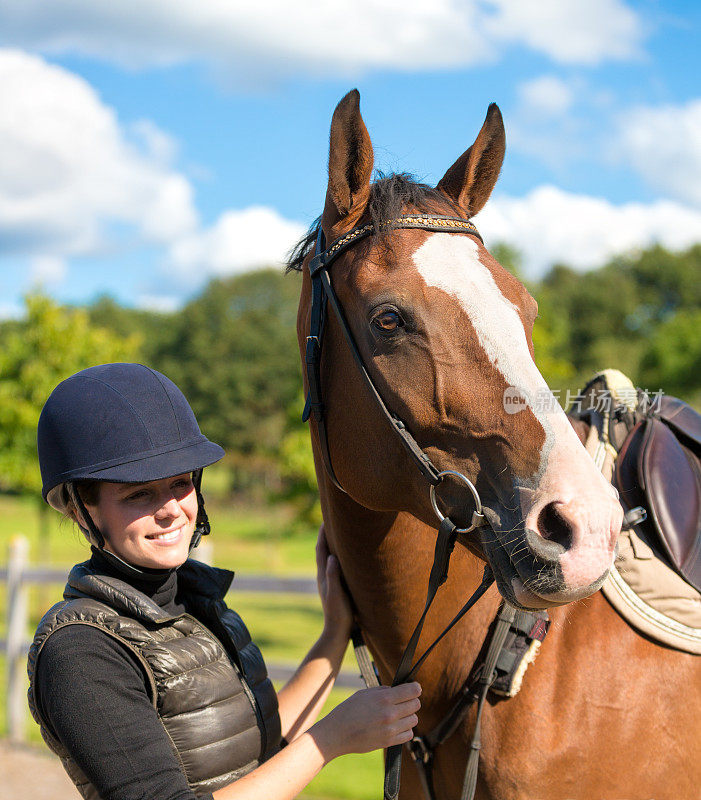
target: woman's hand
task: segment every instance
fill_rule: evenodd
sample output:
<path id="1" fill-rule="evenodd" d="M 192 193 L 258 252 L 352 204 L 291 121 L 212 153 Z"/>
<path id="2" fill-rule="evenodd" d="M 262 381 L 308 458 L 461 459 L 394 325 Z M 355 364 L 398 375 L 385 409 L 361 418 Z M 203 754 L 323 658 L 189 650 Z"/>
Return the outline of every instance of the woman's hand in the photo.
<path id="1" fill-rule="evenodd" d="M 350 600 L 342 585 L 340 566 L 336 557 L 329 552 L 323 524 L 320 528 L 316 548 L 317 576 L 318 588 L 324 615 L 324 631 L 326 635 L 343 640 L 344 644 L 348 641 L 353 623 L 353 612 Z"/>
<path id="2" fill-rule="evenodd" d="M 410 741 L 413 736 L 413 728 L 418 722 L 417 713 L 421 705 L 418 699 L 422 689 L 417 682 L 390 687 L 382 686 L 358 691 L 337 707 L 310 729 L 327 762 L 333 758 L 350 753 L 363 753 Z"/>

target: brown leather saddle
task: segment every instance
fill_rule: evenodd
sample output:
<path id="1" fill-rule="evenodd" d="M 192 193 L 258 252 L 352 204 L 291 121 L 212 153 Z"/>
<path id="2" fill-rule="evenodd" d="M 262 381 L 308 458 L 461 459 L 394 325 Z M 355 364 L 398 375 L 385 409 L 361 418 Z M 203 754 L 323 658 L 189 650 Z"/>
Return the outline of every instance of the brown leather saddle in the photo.
<path id="1" fill-rule="evenodd" d="M 636 523 L 636 528 L 657 554 L 698 591 L 701 592 L 701 415 L 680 399 L 662 394 L 653 400 L 639 390 L 623 402 L 610 389 L 607 383 L 608 374 L 616 371 L 606 371 L 594 377 L 580 393 L 578 405 L 569 410 L 569 415 L 597 427 L 601 439 L 608 442 L 613 454 L 617 453 L 612 481 L 620 494 L 622 504 L 626 510 L 642 507 L 647 513 L 646 519 Z"/>
<path id="2" fill-rule="evenodd" d="M 623 504 L 629 508 L 641 506 L 647 510 L 647 519 L 639 524 L 649 541 L 658 543 L 667 562 L 701 593 L 701 415 L 681 400 L 670 396 L 662 396 L 658 404 L 636 420 L 621 448 L 616 462 L 613 482 L 620 494 Z"/>

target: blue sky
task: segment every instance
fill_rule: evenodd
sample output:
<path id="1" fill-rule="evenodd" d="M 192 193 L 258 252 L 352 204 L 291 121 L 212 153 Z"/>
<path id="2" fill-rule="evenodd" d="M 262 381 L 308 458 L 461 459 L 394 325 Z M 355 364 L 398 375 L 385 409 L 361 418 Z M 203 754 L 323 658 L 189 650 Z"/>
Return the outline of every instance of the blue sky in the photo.
<path id="1" fill-rule="evenodd" d="M 305 9 L 277 0 L 249 3 L 182 0 L 175 7 L 152 0 L 100 0 L 8 0 L 0 10 L 0 304 L 0 316 L 21 314 L 22 296 L 39 284 L 58 300 L 80 304 L 107 292 L 129 306 L 174 308 L 198 291 L 210 276 L 232 274 L 263 263 L 279 264 L 288 246 L 321 210 L 325 189 L 329 122 L 336 103 L 354 85 L 361 90 L 361 108 L 373 141 L 377 168 L 410 172 L 432 184 L 474 139 L 490 101 L 500 104 L 507 130 L 507 158 L 494 197 L 476 220 L 488 242 L 508 241 L 523 252 L 525 272 L 536 277 L 558 260 L 582 269 L 597 267 L 613 254 L 660 242 L 679 249 L 701 240 L 701 92 L 699 88 L 701 11 L 698 3 L 607 0 L 437 0 L 428 7 L 418 0 L 356 0 L 352 8 L 334 0 Z"/>

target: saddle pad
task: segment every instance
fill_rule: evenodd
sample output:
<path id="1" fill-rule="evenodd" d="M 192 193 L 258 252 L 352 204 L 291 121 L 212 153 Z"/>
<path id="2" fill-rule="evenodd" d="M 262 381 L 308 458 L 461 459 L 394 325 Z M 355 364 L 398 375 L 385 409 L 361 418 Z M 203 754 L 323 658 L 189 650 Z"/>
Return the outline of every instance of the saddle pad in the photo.
<path id="1" fill-rule="evenodd" d="M 679 650 L 701 655 L 701 594 L 666 564 L 635 530 L 621 531 L 618 541 L 618 555 L 609 575 L 601 590 L 609 602 L 630 625 L 659 642 Z"/>

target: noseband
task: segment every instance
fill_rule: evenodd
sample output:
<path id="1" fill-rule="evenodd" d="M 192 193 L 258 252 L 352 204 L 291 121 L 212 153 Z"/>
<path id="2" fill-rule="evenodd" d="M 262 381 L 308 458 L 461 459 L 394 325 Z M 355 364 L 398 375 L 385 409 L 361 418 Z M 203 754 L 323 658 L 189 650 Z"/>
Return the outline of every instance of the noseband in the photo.
<path id="1" fill-rule="evenodd" d="M 320 223 L 314 257 L 308 262 L 311 281 L 311 299 L 310 330 L 306 340 L 305 360 L 308 388 L 303 421 L 313 417 L 317 426 L 325 469 L 330 479 L 338 489 L 345 492 L 336 475 L 331 461 L 321 387 L 321 354 L 327 302 L 331 305 L 362 378 L 380 411 L 400 440 L 422 475 L 429 482 L 431 503 L 440 523 L 445 519 L 437 505 L 436 488 L 446 476 L 453 476 L 467 486 L 474 500 L 475 506 L 469 527 L 456 529 L 456 533 L 467 533 L 485 524 L 481 501 L 476 488 L 466 476 L 452 470 L 439 471 L 423 451 L 400 418 L 388 409 L 366 367 L 331 282 L 329 270 L 334 261 L 356 244 L 376 232 L 400 229 L 418 229 L 434 232 L 467 233 L 482 238 L 473 223 L 465 219 L 445 216 L 416 214 L 403 216 L 380 223 L 377 227 L 371 223 L 356 227 L 326 248 L 323 230 Z"/>

